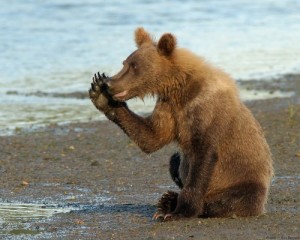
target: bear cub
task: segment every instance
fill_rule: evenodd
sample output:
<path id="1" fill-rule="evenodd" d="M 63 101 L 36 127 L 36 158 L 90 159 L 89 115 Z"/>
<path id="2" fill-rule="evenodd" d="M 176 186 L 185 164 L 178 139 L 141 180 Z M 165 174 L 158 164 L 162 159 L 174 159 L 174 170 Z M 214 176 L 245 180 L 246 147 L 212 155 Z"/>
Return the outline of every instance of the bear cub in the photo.
<path id="1" fill-rule="evenodd" d="M 261 128 L 248 109 L 241 101 L 235 84 L 231 77 L 216 67 L 212 66 L 203 59 L 187 50 L 177 47 L 176 38 L 170 33 L 163 34 L 157 42 L 142 28 L 138 28 L 135 32 L 135 39 L 137 50 L 130 54 L 123 63 L 123 69 L 113 77 L 108 77 L 103 74 L 95 74 L 89 92 L 90 98 L 96 108 L 105 114 L 107 118 L 115 123 L 146 153 L 151 153 L 172 142 L 178 143 L 179 151 L 170 158 L 170 175 L 179 188 L 180 192 L 168 191 L 162 196 L 157 205 L 158 209 L 153 218 L 157 220 L 168 221 L 182 218 L 205 217 L 255 216 L 263 213 L 269 190 L 270 183 L 273 172 L 271 154 Z M 147 95 L 157 96 L 157 102 L 151 115 L 145 118 L 134 113 L 127 107 L 126 100 L 137 97 L 143 98 Z"/>

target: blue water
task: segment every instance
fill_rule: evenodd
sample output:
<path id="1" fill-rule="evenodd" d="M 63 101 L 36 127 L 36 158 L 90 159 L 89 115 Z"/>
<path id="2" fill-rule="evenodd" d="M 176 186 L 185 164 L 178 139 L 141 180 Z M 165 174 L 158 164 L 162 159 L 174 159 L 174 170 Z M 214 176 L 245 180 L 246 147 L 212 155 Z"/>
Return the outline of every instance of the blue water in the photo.
<path id="1" fill-rule="evenodd" d="M 89 87 L 90 80 L 93 73 L 100 70 L 112 75 L 121 68 L 121 63 L 135 48 L 133 33 L 136 27 L 143 26 L 158 37 L 165 32 L 171 32 L 177 35 L 179 46 L 188 48 L 229 72 L 235 79 L 263 78 L 300 71 L 300 0 L 218 0 L 160 1 L 144 0 L 140 1 L 66 0 L 41 1 L 35 0 L 11 0 L 1 2 L 0 15 L 0 132 L 26 126 L 99 119 L 103 117 L 95 111 L 89 100 L 26 96 L 22 94 L 39 91 L 48 92 L 61 92 L 86 91 Z M 149 104 L 132 103 L 134 109 L 141 112 L 149 110 Z M 10 91 L 17 91 L 19 95 L 6 95 Z"/>

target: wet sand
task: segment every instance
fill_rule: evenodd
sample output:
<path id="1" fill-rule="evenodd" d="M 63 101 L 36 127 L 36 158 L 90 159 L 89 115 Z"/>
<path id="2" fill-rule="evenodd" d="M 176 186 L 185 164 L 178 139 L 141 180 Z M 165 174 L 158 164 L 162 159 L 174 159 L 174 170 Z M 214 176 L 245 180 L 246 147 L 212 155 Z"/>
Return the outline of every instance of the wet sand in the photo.
<path id="1" fill-rule="evenodd" d="M 300 239 L 300 193 L 300 166 L 300 75 L 287 75 L 279 79 L 263 83 L 255 81 L 239 82 L 240 88 L 274 91 L 278 90 L 295 92 L 294 96 L 287 98 L 252 101 L 246 103 L 262 126 L 273 154 L 275 173 L 267 206 L 267 213 L 257 217 L 221 219 L 195 219 L 164 223 L 155 222 L 150 219 L 155 211 L 155 205 L 161 194 L 168 190 L 177 190 L 168 173 L 169 156 L 175 151 L 175 146 L 170 145 L 151 155 L 144 154 L 137 147 L 121 130 L 112 123 L 107 121 L 71 124 L 62 126 L 53 125 L 35 132 L 20 131 L 16 136 L 0 137 L 0 201 L 8 205 L 12 203 L 31 203 L 44 205 L 40 209 L 55 209 L 60 212 L 50 217 L 25 217 L 17 220 L 12 216 L 1 214 L 1 203 L 0 207 L 0 239 Z M 63 214 L 62 209 L 72 210 Z"/>

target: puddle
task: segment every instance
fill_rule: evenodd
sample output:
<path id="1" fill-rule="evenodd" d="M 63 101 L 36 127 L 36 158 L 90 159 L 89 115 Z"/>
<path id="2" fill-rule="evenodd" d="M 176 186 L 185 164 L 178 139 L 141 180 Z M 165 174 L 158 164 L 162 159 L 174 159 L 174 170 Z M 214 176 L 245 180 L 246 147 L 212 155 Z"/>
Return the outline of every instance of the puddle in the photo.
<path id="1" fill-rule="evenodd" d="M 74 206 L 63 206 L 55 205 L 35 204 L 13 203 L 0 203 L 0 222 L 3 221 L 13 221 L 32 220 L 36 220 L 53 216 L 54 214 L 61 213 L 66 213 L 76 209 Z"/>
<path id="2" fill-rule="evenodd" d="M 29 223 L 38 222 L 53 216 L 54 214 L 71 212 L 73 210 L 79 210 L 80 208 L 74 204 L 75 205 L 67 205 L 65 206 L 57 204 L 45 204 L 23 203 L 0 203 L 0 237 L 2 234 L 21 235 L 25 234 L 34 235 L 42 232 L 38 229 L 31 229 Z"/>
<path id="3" fill-rule="evenodd" d="M 60 199 L 61 203 L 59 203 L 49 200 L 49 201 L 44 198 L 34 202 L 35 203 L 13 202 L 8 202 L 0 199 L 0 238 L 8 239 L 7 236 L 13 236 L 17 235 L 25 239 L 33 239 L 35 235 L 42 234 L 47 234 L 47 229 L 38 227 L 43 223 L 50 221 L 55 214 L 65 214 L 73 211 L 90 210 L 100 207 L 100 210 L 106 204 L 114 198 L 106 195 L 110 192 L 105 192 L 105 195 L 98 195 L 94 197 L 92 202 L 85 202 L 84 204 L 77 201 L 85 194 L 88 194 L 90 190 L 86 188 L 74 187 L 67 185 L 64 190 L 72 190 L 69 195 L 55 196 Z M 61 185 L 52 183 L 43 183 L 42 187 L 53 187 L 57 188 Z"/>

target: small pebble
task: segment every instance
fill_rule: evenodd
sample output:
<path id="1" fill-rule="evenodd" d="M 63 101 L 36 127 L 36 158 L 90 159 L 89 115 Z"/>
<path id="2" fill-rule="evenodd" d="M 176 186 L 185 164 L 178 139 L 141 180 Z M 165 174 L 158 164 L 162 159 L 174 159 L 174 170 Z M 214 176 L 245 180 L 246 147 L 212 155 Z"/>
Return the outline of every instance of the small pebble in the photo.
<path id="1" fill-rule="evenodd" d="M 95 160 L 96 161 L 92 161 L 91 164 L 91 166 L 99 166 L 101 164 L 99 162 Z"/>
<path id="2" fill-rule="evenodd" d="M 24 186 L 28 186 L 30 184 L 28 182 L 24 181 L 22 181 L 21 185 Z"/>

